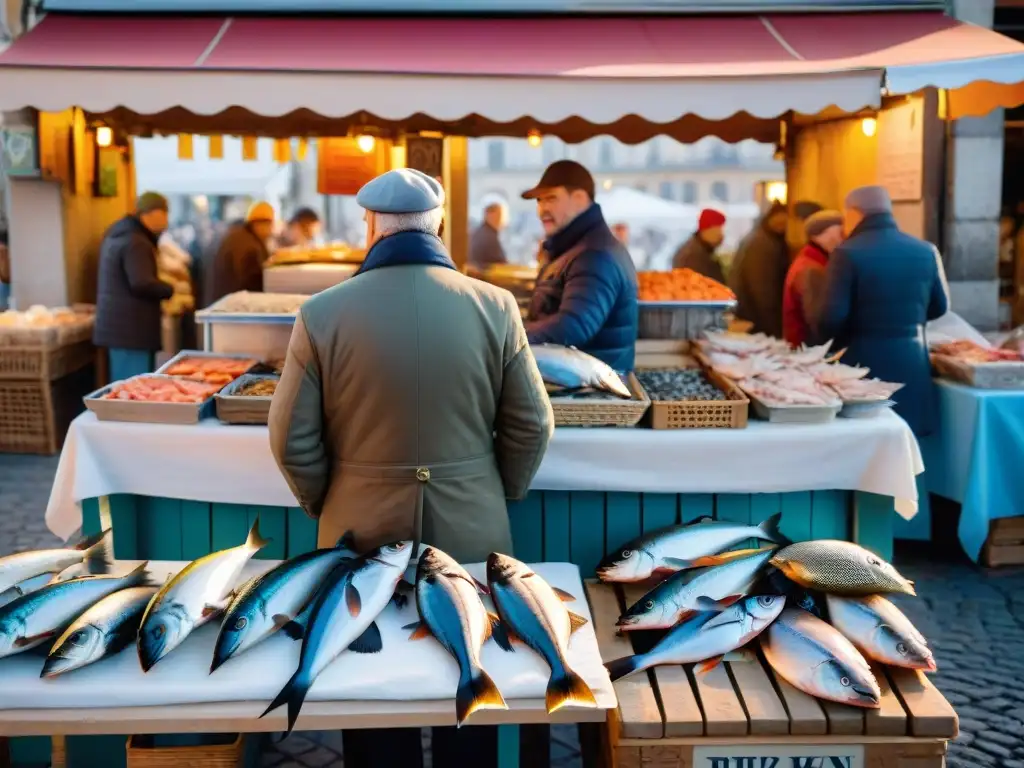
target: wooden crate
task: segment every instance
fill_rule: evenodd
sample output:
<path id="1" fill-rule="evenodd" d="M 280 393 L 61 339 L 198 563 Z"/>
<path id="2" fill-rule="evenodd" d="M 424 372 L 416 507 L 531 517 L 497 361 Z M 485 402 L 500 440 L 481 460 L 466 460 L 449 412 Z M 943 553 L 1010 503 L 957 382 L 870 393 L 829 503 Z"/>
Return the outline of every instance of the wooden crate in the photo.
<path id="1" fill-rule="evenodd" d="M 847 765 L 846 758 L 861 757 L 851 763 L 878 768 L 943 768 L 947 740 L 957 737 L 959 719 L 951 706 L 923 674 L 914 671 L 874 668 L 882 690 L 882 706 L 877 710 L 867 710 L 818 700 L 797 690 L 778 677 L 762 659 L 756 662 L 725 662 L 704 675 L 694 676 L 692 665 L 664 666 L 617 681 L 614 686 L 620 706 L 610 712 L 602 734 L 601 760 L 604 768 L 703 768 L 738 765 L 734 757 L 757 755 L 768 759 L 753 764 L 771 764 L 771 758 L 779 757 L 779 765 L 788 765 L 792 756 L 834 756 L 840 759 L 834 763 L 827 759 L 807 765 Z M 627 602 L 642 597 L 642 587 L 619 588 L 591 581 L 586 584 L 602 658 L 607 661 L 634 653 L 633 640 L 616 634 L 615 622 Z"/>
<path id="2" fill-rule="evenodd" d="M 241 768 L 244 762 L 245 742 L 243 734 L 227 734 L 212 736 L 184 734 L 165 737 L 146 737 L 134 735 L 128 737 L 126 746 L 127 768 Z"/>
<path id="3" fill-rule="evenodd" d="M 0 380 L 0 452 L 51 455 L 59 451 L 71 421 L 83 410 L 82 397 L 95 385 L 92 366 L 88 366 L 53 382 L 46 380 Z"/>
<path id="4" fill-rule="evenodd" d="M 992 521 L 989 536 L 982 554 L 982 561 L 985 566 L 992 567 L 1024 564 L 1024 517 L 1010 517 Z"/>

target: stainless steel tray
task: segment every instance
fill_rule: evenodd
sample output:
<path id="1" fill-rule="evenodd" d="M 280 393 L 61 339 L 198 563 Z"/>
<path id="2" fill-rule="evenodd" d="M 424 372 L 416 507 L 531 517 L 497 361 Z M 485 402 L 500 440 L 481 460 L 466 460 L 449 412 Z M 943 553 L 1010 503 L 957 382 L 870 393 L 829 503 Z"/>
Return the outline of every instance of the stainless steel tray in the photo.
<path id="1" fill-rule="evenodd" d="M 201 310 L 195 314 L 196 324 L 275 324 L 293 325 L 298 314 L 245 313 L 211 312 L 207 310 Z"/>
<path id="2" fill-rule="evenodd" d="M 705 309 L 719 309 L 726 310 L 734 308 L 738 302 L 734 299 L 733 300 L 699 301 L 644 301 L 642 300 L 638 302 L 640 309 L 679 309 L 691 307 Z"/>
<path id="3" fill-rule="evenodd" d="M 891 409 L 895 405 L 895 401 L 888 400 L 874 400 L 844 401 L 842 409 L 838 415 L 844 418 L 871 418 Z"/>
<path id="4" fill-rule="evenodd" d="M 123 400 L 105 400 L 100 398 L 122 382 L 118 380 L 84 397 L 84 405 L 95 414 L 98 420 L 181 425 L 194 424 L 213 415 L 214 407 L 214 399 L 212 395 L 200 403 L 166 403 Z M 143 374 L 144 377 L 177 378 L 156 374 Z"/>
<path id="5" fill-rule="evenodd" d="M 758 417 L 771 423 L 813 424 L 828 423 L 834 420 L 843 407 L 841 403 L 833 405 L 794 405 L 780 406 L 768 405 L 750 393 L 744 390 L 750 401 L 751 406 Z"/>
<path id="6" fill-rule="evenodd" d="M 197 350 L 182 350 L 172 357 L 155 371 L 156 374 L 165 375 L 172 375 L 167 372 L 172 366 L 183 359 L 194 358 L 215 358 L 249 360 L 254 361 L 249 370 L 242 374 L 243 376 L 262 362 L 258 356 L 241 353 L 225 353 Z M 173 375 L 180 378 L 192 378 L 187 376 Z"/>

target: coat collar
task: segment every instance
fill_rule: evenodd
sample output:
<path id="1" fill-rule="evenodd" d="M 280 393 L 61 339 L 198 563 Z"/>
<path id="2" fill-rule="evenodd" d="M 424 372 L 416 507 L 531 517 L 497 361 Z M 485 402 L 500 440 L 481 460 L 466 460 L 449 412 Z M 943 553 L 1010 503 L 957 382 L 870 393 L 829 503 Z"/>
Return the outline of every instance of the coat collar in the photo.
<path id="1" fill-rule="evenodd" d="M 889 213 L 876 213 L 867 216 L 856 226 L 849 237 L 851 238 L 863 232 L 880 230 L 897 229 L 897 225 L 893 214 Z"/>
<path id="2" fill-rule="evenodd" d="M 362 264 L 354 275 L 358 275 L 374 269 L 393 266 L 406 265 L 439 266 L 453 269 L 457 269 L 439 237 L 425 232 L 407 231 L 395 233 L 380 239 L 369 249 Z"/>
<path id="3" fill-rule="evenodd" d="M 543 249 L 555 260 L 574 246 L 591 232 L 600 228 L 608 229 L 600 207 L 597 203 L 592 203 L 590 207 L 581 213 L 562 228 L 554 233 L 544 242 Z"/>
<path id="4" fill-rule="evenodd" d="M 804 247 L 801 255 L 814 262 L 823 266 L 827 265 L 828 259 L 828 253 L 817 244 L 809 240 Z"/>
<path id="5" fill-rule="evenodd" d="M 716 249 L 710 244 L 703 240 L 699 232 L 695 232 L 691 237 L 691 241 L 696 244 L 696 246 L 708 254 L 713 255 Z"/>
<path id="6" fill-rule="evenodd" d="M 133 214 L 128 216 L 128 218 L 138 231 L 144 235 L 147 239 L 151 241 L 154 247 L 158 247 L 159 241 L 159 237 L 146 227 L 136 215 Z"/>

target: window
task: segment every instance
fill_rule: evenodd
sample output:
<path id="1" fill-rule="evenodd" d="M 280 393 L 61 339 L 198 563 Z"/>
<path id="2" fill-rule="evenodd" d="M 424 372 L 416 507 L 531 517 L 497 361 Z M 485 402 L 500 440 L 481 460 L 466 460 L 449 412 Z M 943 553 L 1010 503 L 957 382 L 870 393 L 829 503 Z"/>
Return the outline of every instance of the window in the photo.
<path id="1" fill-rule="evenodd" d="M 673 183 L 669 181 L 662 181 L 659 185 L 659 196 L 666 200 L 675 200 L 675 191 Z"/>
<path id="2" fill-rule="evenodd" d="M 602 168 L 611 168 L 614 164 L 614 147 L 611 139 L 603 138 L 599 146 L 599 163 Z"/>
<path id="3" fill-rule="evenodd" d="M 564 155 L 564 146 L 561 141 L 553 137 L 545 137 L 542 147 L 543 164 L 548 165 L 558 160 L 563 159 Z"/>
<path id="4" fill-rule="evenodd" d="M 729 202 L 728 185 L 723 181 L 714 181 L 711 186 L 711 196 L 715 201 L 723 203 Z"/>
<path id="5" fill-rule="evenodd" d="M 688 204 L 696 204 L 698 199 L 698 190 L 697 183 L 693 181 L 684 181 L 682 188 L 682 202 Z"/>
<path id="6" fill-rule="evenodd" d="M 739 155 L 736 145 L 720 142 L 712 145 L 710 157 L 712 163 L 725 165 L 738 163 Z"/>
<path id="7" fill-rule="evenodd" d="M 505 158 L 505 147 L 503 139 L 497 139 L 489 142 L 488 147 L 488 168 L 491 170 L 504 170 L 506 161 Z"/>
<path id="8" fill-rule="evenodd" d="M 657 138 L 653 138 L 649 143 L 646 160 L 646 165 L 649 167 L 657 167 L 661 165 L 661 145 Z"/>
<path id="9" fill-rule="evenodd" d="M 749 183 L 742 183 L 738 185 L 737 190 L 734 196 L 735 198 L 734 202 L 743 203 L 754 202 L 754 182 Z"/>

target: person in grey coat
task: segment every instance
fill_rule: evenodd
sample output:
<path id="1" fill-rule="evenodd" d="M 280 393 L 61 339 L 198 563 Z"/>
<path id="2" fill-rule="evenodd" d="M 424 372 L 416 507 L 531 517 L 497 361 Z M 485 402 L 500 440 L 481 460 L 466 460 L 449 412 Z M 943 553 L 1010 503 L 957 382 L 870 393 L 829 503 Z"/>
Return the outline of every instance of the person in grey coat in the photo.
<path id="1" fill-rule="evenodd" d="M 688 268 L 720 283 L 725 283 L 722 267 L 715 258 L 715 251 L 724 240 L 725 214 L 713 209 L 705 209 L 700 212 L 697 230 L 679 249 L 673 257 L 673 269 Z"/>
<path id="2" fill-rule="evenodd" d="M 500 233 L 505 226 L 507 219 L 507 211 L 506 206 L 499 202 L 493 202 L 484 209 L 484 220 L 481 224 L 471 235 L 469 248 L 468 261 L 470 265 L 479 269 L 483 269 L 491 265 L 507 263 L 507 258 L 500 240 Z"/>
<path id="3" fill-rule="evenodd" d="M 734 258 L 729 277 L 729 286 L 737 297 L 736 317 L 753 323 L 752 332 L 764 333 L 777 338 L 782 338 L 782 300 L 785 281 L 790 262 L 786 234 L 789 216 L 785 204 L 773 203 L 751 232 L 741 241 Z"/>

